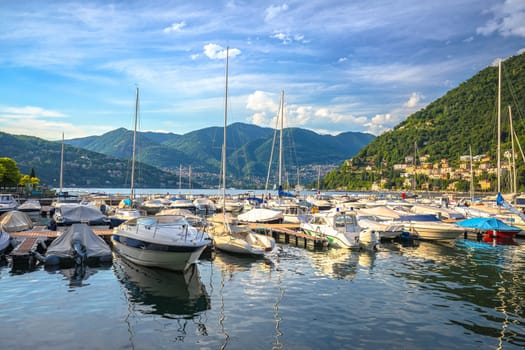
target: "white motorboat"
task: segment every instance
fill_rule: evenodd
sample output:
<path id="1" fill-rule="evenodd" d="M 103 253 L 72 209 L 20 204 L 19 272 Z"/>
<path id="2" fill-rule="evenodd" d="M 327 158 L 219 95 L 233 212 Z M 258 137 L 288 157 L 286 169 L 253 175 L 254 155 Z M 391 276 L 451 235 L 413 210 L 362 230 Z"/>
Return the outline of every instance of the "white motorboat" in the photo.
<path id="1" fill-rule="evenodd" d="M 139 265 L 153 267 L 157 267 L 177 271 L 183 271 L 196 262 L 211 240 L 207 234 L 190 225 L 186 219 L 182 216 L 159 215 L 136 218 L 126 221 L 114 229 L 112 237 L 113 246 L 118 253 L 125 258 Z"/>
<path id="2" fill-rule="evenodd" d="M 465 231 L 469 231 L 470 229 L 460 227 L 452 223 L 447 223 L 440 220 L 434 215 L 430 214 L 421 214 L 419 215 L 410 215 L 402 216 L 396 220 L 403 224 L 406 231 L 408 231 L 411 235 L 423 240 L 444 241 L 456 239 L 465 233 Z"/>
<path id="3" fill-rule="evenodd" d="M 364 248 L 364 249 L 377 250 L 380 244 L 378 235 L 375 231 L 368 229 L 364 229 L 359 226 L 355 212 L 349 212 L 341 211 L 336 208 L 324 212 L 312 214 L 308 221 L 300 223 L 300 227 L 305 233 L 316 236 L 325 236 L 329 241 L 331 246 L 339 248 L 359 249 Z"/>
<path id="4" fill-rule="evenodd" d="M 247 225 L 240 224 L 231 218 L 223 218 L 223 215 L 218 215 L 210 221 L 209 231 L 213 238 L 215 247 L 226 252 L 245 255 L 260 256 L 272 251 L 275 247 L 275 239 L 268 235 L 257 233 L 249 228 Z"/>
<path id="5" fill-rule="evenodd" d="M 17 209 L 17 208 L 19 204 L 15 197 L 11 194 L 0 194 L 0 214 L 9 211 Z"/>
<path id="6" fill-rule="evenodd" d="M 193 203 L 195 207 L 196 212 L 202 213 L 206 215 L 214 213 L 216 211 L 216 207 L 214 202 L 210 199 L 205 197 L 200 197 L 193 200 Z"/>
<path id="7" fill-rule="evenodd" d="M 176 198 L 172 200 L 171 201 L 168 207 L 171 209 L 182 209 L 187 210 L 195 214 L 196 208 L 192 200 L 188 199 L 178 198 Z"/>
<path id="8" fill-rule="evenodd" d="M 238 220 L 242 222 L 271 224 L 272 223 L 282 223 L 284 215 L 282 211 L 275 210 L 263 208 L 255 208 L 243 213 L 242 213 L 237 216 Z"/>
<path id="9" fill-rule="evenodd" d="M 108 216 L 109 219 L 111 223 L 111 227 L 115 227 L 119 225 L 124 222 L 134 218 L 139 218 L 137 217 L 143 216 L 143 214 L 140 210 L 136 208 L 126 207 L 117 207 L 112 214 Z"/>
<path id="10" fill-rule="evenodd" d="M 18 206 L 17 210 L 25 213 L 31 217 L 34 218 L 39 217 L 42 209 L 42 207 L 39 200 L 37 199 L 29 199 L 24 202 Z"/>

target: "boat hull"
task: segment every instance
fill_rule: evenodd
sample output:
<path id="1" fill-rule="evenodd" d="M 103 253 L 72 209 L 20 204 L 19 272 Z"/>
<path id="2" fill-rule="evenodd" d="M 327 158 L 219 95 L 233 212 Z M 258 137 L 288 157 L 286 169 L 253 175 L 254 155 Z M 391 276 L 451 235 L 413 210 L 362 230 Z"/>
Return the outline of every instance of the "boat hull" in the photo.
<path id="1" fill-rule="evenodd" d="M 113 235 L 112 238 L 113 247 L 120 255 L 138 265 L 150 267 L 156 267 L 174 271 L 185 271 L 190 265 L 195 264 L 206 247 L 206 244 L 191 246 L 155 246 L 153 242 L 147 249 L 145 244 L 136 244 L 137 240 L 123 239 L 123 236 Z"/>
<path id="2" fill-rule="evenodd" d="M 466 230 L 458 227 L 447 227 L 440 225 L 421 225 L 417 223 L 411 223 L 405 225 L 406 231 L 422 240 L 441 241 L 447 241 L 454 240 L 463 235 Z"/>

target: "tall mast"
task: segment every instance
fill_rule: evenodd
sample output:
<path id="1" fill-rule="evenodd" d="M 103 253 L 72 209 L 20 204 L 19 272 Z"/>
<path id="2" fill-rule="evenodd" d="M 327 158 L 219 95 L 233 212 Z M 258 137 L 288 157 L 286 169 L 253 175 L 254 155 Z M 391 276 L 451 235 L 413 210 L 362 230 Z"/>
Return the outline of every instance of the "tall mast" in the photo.
<path id="1" fill-rule="evenodd" d="M 222 160 L 222 181 L 223 187 L 222 185 L 223 205 L 223 213 L 224 215 L 225 207 L 226 183 L 226 147 L 227 125 L 227 113 L 228 91 L 228 67 L 229 53 L 229 49 L 227 46 L 226 53 L 226 61 L 225 84 L 225 89 L 224 112 L 224 124 L 223 137 Z"/>
<path id="2" fill-rule="evenodd" d="M 137 86 L 136 91 L 135 116 L 134 121 L 133 143 L 132 152 L 132 161 L 131 182 L 131 199 L 132 201 L 135 197 L 135 171 L 136 149 L 136 140 L 137 128 L 137 124 L 139 109 L 139 89 Z"/>
<path id="3" fill-rule="evenodd" d="M 282 189 L 282 174 L 283 152 L 283 131 L 284 109 L 284 91 L 282 91 L 281 95 L 280 110 L 279 114 L 280 120 L 280 128 L 279 149 L 279 160 L 278 179 L 278 183 L 279 189 Z"/>
<path id="4" fill-rule="evenodd" d="M 60 172 L 59 182 L 59 186 L 60 188 L 59 193 L 62 193 L 63 191 L 63 171 L 64 153 L 64 133 L 62 133 L 62 138 L 61 153 Z"/>
<path id="5" fill-rule="evenodd" d="M 501 194 L 501 157 L 500 152 L 501 154 L 501 60 L 500 58 L 498 68 L 498 88 L 497 119 L 498 124 L 497 127 L 497 134 L 498 132 L 497 139 L 497 192 Z"/>
<path id="6" fill-rule="evenodd" d="M 511 171 L 512 177 L 512 193 L 515 194 L 518 192 L 517 189 L 517 185 L 516 170 L 515 161 L 514 134 L 512 115 L 512 112 L 510 104 L 508 107 L 509 115 L 510 126 L 511 138 L 511 157 L 512 173 Z"/>
<path id="7" fill-rule="evenodd" d="M 470 183 L 470 189 L 471 203 L 473 202 L 474 196 L 474 179 L 473 168 L 473 164 L 472 149 L 470 145 L 469 144 L 470 162 L 470 174 L 471 178 Z"/>

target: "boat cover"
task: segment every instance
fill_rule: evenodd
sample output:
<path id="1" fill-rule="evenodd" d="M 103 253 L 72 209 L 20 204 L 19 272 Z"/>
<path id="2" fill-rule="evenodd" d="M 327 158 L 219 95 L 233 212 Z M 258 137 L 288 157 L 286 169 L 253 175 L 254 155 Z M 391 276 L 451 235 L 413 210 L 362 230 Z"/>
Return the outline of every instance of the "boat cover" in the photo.
<path id="1" fill-rule="evenodd" d="M 96 207 L 88 205 L 77 205 L 65 205 L 61 206 L 56 209 L 59 213 L 62 220 L 58 223 L 65 225 L 76 223 L 87 223 L 91 225 L 106 225 L 109 223 L 109 219 Z"/>
<path id="2" fill-rule="evenodd" d="M 30 217 L 26 213 L 16 210 L 10 211 L 5 213 L 0 216 L 0 224 L 4 229 L 5 231 L 10 232 L 18 232 L 31 229 L 35 226 L 34 225 Z"/>
<path id="3" fill-rule="evenodd" d="M 264 222 L 275 221 L 279 220 L 283 218 L 283 212 L 275 210 L 268 209 L 262 208 L 256 208 L 243 213 L 238 215 L 238 220 L 246 222 L 260 222 L 258 223 Z"/>
<path id="4" fill-rule="evenodd" d="M 519 232 L 523 229 L 508 225 L 500 220 L 496 218 L 472 218 L 457 222 L 454 224 L 464 227 L 482 230 L 489 230 L 503 232 Z"/>
<path id="5" fill-rule="evenodd" d="M 79 248 L 87 259 L 97 259 L 101 261 L 111 261 L 112 257 L 111 249 L 107 243 L 100 237 L 96 235 L 90 227 L 86 224 L 73 224 L 67 228 L 64 232 L 49 245 L 45 255 L 46 260 L 45 261 L 46 264 L 58 264 L 63 259 L 74 259 L 79 253 Z"/>

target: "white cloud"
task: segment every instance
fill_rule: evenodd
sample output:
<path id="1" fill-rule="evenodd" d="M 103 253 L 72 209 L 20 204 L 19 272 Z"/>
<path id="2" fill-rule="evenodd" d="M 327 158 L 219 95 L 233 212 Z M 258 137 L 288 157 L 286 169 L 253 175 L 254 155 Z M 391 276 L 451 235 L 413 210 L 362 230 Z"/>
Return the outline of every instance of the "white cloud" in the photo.
<path id="1" fill-rule="evenodd" d="M 407 102 L 405 102 L 404 107 L 412 108 L 416 107 L 424 96 L 416 92 L 413 92 Z"/>
<path id="2" fill-rule="evenodd" d="M 279 6 L 273 6 L 273 5 L 265 9 L 265 21 L 269 21 L 288 9 L 288 5 L 287 4 L 283 4 Z"/>
<path id="3" fill-rule="evenodd" d="M 215 44 L 209 43 L 204 46 L 204 54 L 211 59 L 221 59 L 226 58 L 226 48 L 225 50 L 222 46 Z M 234 56 L 240 55 L 241 51 L 238 49 L 232 48 L 230 49 L 229 50 L 229 56 L 232 57 L 236 57 Z"/>
<path id="4" fill-rule="evenodd" d="M 525 2 L 521 0 L 505 0 L 503 4 L 495 5 L 489 12 L 493 12 L 493 18 L 486 22 L 484 26 L 477 28 L 477 33 L 486 36 L 496 32 L 505 37 L 510 36 L 518 36 L 525 37 Z"/>
<path id="5" fill-rule="evenodd" d="M 41 117 L 62 118 L 67 116 L 60 112 L 51 110 L 47 110 L 40 107 L 28 106 L 23 107 L 6 107 L 0 108 L 0 116 L 5 118 L 26 119 L 36 119 Z"/>
<path id="6" fill-rule="evenodd" d="M 286 33 L 280 32 L 274 32 L 276 33 L 269 37 L 280 40 L 283 44 L 288 44 L 292 42 L 298 42 L 307 43 L 308 41 L 304 39 L 304 35 L 300 34 L 291 35 Z"/>
<path id="7" fill-rule="evenodd" d="M 182 31 L 182 27 L 183 29 L 186 25 L 186 24 L 183 20 L 182 22 L 176 23 L 174 23 L 170 26 L 163 29 L 164 32 L 167 33 L 178 32 Z"/>
<path id="8" fill-rule="evenodd" d="M 342 57 L 338 59 L 338 62 L 341 63 L 346 61 L 349 59 L 346 57 Z"/>

